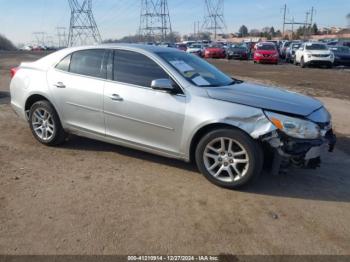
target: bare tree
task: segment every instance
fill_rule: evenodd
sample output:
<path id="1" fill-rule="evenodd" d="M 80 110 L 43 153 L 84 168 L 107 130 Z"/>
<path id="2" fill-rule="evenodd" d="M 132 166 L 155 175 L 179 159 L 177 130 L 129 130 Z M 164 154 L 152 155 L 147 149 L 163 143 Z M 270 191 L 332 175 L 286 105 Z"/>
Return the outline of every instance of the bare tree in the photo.
<path id="1" fill-rule="evenodd" d="M 0 50 L 4 50 L 9 51 L 16 50 L 16 48 L 12 42 L 4 36 L 0 34 Z"/>

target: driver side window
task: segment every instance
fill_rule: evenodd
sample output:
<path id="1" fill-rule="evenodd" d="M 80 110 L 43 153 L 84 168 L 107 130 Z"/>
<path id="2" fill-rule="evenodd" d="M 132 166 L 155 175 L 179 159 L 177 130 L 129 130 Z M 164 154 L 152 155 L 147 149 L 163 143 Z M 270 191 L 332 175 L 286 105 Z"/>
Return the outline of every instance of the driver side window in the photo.
<path id="1" fill-rule="evenodd" d="M 113 80 L 134 85 L 145 87 L 151 87 L 152 80 L 159 79 L 169 79 L 169 75 L 158 65 L 155 62 L 144 55 L 136 52 L 123 50 L 116 50 L 114 54 Z"/>

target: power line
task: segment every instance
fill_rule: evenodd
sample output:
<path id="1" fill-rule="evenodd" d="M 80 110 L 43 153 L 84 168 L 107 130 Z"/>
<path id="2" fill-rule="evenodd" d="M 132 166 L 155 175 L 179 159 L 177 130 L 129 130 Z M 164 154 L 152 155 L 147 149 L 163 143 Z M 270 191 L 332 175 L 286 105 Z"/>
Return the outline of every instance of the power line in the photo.
<path id="1" fill-rule="evenodd" d="M 219 32 L 224 33 L 224 31 L 227 28 L 225 23 L 224 14 L 224 0 L 205 0 L 206 10 L 207 16 L 206 14 L 202 28 L 203 29 L 205 29 L 214 35 L 214 39 L 216 40 Z"/>
<path id="2" fill-rule="evenodd" d="M 172 33 L 172 27 L 171 22 L 168 5 L 168 0 L 141 0 L 140 24 L 139 29 L 139 35 L 148 41 L 154 41 L 160 38 L 163 42 L 169 34 Z"/>
<path id="3" fill-rule="evenodd" d="M 92 0 L 84 0 L 80 2 L 77 0 L 68 0 L 71 10 L 70 26 L 69 31 L 68 42 L 68 46 L 84 45 L 89 44 L 102 42 L 102 39 L 96 23 L 92 11 Z"/>

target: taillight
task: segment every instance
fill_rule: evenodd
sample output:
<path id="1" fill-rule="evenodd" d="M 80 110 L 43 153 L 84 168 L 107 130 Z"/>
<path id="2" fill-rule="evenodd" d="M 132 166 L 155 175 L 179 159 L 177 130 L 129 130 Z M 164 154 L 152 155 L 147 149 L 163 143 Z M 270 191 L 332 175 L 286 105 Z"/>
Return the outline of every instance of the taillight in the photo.
<path id="1" fill-rule="evenodd" d="M 18 67 L 14 67 L 16 68 L 12 68 L 10 71 L 11 78 L 13 78 L 19 69 Z"/>

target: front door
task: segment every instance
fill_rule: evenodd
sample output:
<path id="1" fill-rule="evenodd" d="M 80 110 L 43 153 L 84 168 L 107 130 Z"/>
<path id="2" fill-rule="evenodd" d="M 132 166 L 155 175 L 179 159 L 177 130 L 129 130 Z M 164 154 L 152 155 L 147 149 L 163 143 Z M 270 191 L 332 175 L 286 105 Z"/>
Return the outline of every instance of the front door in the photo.
<path id="1" fill-rule="evenodd" d="M 104 111 L 107 135 L 135 145 L 173 155 L 179 153 L 186 106 L 186 98 L 179 87 L 179 94 L 171 94 L 164 92 L 154 90 L 150 88 L 152 80 L 159 79 L 169 78 L 169 76 L 158 64 L 148 57 L 142 54 L 136 52 L 120 50 L 114 51 L 113 81 L 106 83 L 104 91 Z"/>

